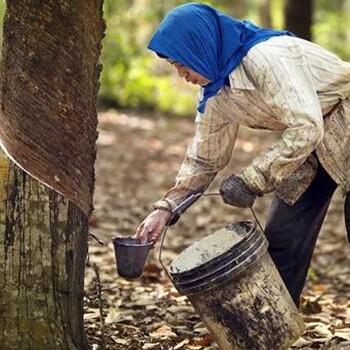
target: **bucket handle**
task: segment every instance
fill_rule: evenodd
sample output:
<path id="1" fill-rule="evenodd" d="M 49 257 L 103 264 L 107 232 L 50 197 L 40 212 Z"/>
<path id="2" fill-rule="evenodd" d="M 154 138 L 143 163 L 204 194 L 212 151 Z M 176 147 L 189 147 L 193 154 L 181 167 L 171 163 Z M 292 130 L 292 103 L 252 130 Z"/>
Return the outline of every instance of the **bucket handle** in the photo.
<path id="1" fill-rule="evenodd" d="M 174 284 L 174 282 L 167 268 L 164 264 L 162 260 L 162 251 L 164 244 L 165 236 L 170 225 L 173 219 L 177 216 L 181 214 L 193 204 L 199 197 L 204 196 L 217 196 L 221 194 L 217 192 L 209 193 L 198 192 L 191 195 L 176 207 L 172 210 L 171 215 L 164 228 L 162 233 L 162 237 L 160 245 L 159 254 L 159 261 L 163 269 L 166 273 L 171 282 Z M 264 234 L 264 230 L 253 208 L 250 207 L 251 212 L 260 229 Z"/>
<path id="2" fill-rule="evenodd" d="M 162 233 L 162 237 L 160 245 L 159 254 L 159 260 L 161 265 L 163 269 L 166 273 L 170 281 L 174 283 L 172 278 L 169 272 L 168 273 L 168 269 L 164 264 L 162 260 L 162 255 L 161 257 L 165 237 L 167 230 L 171 224 L 174 218 L 175 218 L 179 215 L 180 215 L 194 203 L 200 196 L 205 195 L 210 195 L 208 194 L 203 194 L 203 192 L 199 192 L 191 195 L 187 198 L 185 200 L 172 210 L 171 215 L 164 228 Z"/>
<path id="3" fill-rule="evenodd" d="M 255 212 L 253 208 L 251 206 L 250 209 L 255 221 L 256 221 L 259 227 L 262 232 L 262 233 L 266 233 L 265 232 Z"/>

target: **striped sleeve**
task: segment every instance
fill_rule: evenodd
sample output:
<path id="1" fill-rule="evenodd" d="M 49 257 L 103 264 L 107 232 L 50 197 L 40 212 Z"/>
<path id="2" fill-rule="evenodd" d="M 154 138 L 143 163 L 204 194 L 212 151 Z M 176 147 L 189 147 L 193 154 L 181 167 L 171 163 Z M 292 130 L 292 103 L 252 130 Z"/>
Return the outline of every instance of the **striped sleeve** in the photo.
<path id="1" fill-rule="evenodd" d="M 177 175 L 175 186 L 168 191 L 164 198 L 157 203 L 160 205 L 165 201 L 169 202 L 169 199 L 175 205 L 183 201 L 189 194 L 205 190 L 213 180 L 218 172 L 226 166 L 230 159 L 237 135 L 238 131 L 238 123 L 233 122 L 220 113 L 221 108 L 218 104 L 218 98 L 212 98 L 207 104 L 204 114 L 198 114 L 196 118 L 196 129 L 195 134 L 187 150 L 186 156 Z"/>
<path id="2" fill-rule="evenodd" d="M 249 166 L 243 170 L 241 176 L 248 186 L 258 193 L 266 193 L 279 188 L 284 180 L 290 176 L 296 169 L 304 163 L 310 154 L 316 147 L 323 137 L 323 126 L 322 113 L 315 87 L 313 83 L 311 69 L 301 53 L 282 54 L 277 50 L 267 50 L 262 46 L 254 49 L 254 55 L 250 55 L 246 61 L 254 83 L 265 101 L 270 107 L 273 113 L 286 127 L 279 141 L 274 145 L 257 156 Z"/>

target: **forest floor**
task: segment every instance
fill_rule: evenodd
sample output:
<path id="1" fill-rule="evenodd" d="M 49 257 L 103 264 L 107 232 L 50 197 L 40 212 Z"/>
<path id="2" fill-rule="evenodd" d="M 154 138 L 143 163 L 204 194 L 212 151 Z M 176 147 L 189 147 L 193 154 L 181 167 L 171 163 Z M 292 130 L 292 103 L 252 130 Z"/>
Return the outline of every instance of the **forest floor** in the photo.
<path id="1" fill-rule="evenodd" d="M 117 273 L 112 237 L 121 236 L 132 236 L 141 220 L 151 211 L 152 204 L 159 199 L 172 184 L 193 132 L 193 121 L 173 118 L 165 119 L 158 115 L 140 115 L 135 112 L 106 111 L 99 114 L 99 137 L 97 143 L 96 183 L 94 204 L 95 208 L 90 224 L 89 258 L 86 270 L 85 324 L 88 337 L 93 350 L 107 349 L 154 350 L 214 350 L 218 347 L 186 297 L 178 293 L 164 272 L 159 262 L 159 243 L 151 252 L 142 277 L 134 280 L 121 279 Z M 330 207 L 315 250 L 307 284 L 304 290 L 301 310 L 306 326 L 305 334 L 292 347 L 299 350 L 318 349 L 350 350 L 350 279 L 349 248 L 346 241 L 343 214 L 343 199 L 340 192 L 336 192 Z M 221 228 L 227 223 L 253 218 L 249 210 L 242 210 L 225 205 L 219 197 L 203 197 L 183 215 L 180 221 L 168 230 L 162 252 L 163 261 L 168 266 L 180 252 L 195 241 Z M 208 192 L 216 192 L 223 178 L 247 165 L 256 154 L 277 140 L 278 134 L 241 129 L 238 138 L 231 163 L 215 180 Z M 267 195 L 258 199 L 255 206 L 257 216 L 264 225 L 271 197 Z"/>

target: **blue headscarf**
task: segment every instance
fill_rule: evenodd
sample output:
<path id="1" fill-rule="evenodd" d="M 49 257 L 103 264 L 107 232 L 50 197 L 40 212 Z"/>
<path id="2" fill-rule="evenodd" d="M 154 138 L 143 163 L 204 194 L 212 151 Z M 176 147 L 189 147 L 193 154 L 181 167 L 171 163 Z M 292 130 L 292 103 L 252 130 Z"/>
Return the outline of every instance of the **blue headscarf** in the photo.
<path id="1" fill-rule="evenodd" d="M 154 51 L 161 56 L 164 56 L 190 68 L 210 80 L 209 84 L 204 87 L 203 96 L 198 106 L 198 111 L 203 113 L 208 99 L 213 96 L 224 86 L 228 76 L 240 63 L 251 47 L 274 36 L 285 35 L 293 35 L 287 31 L 278 31 L 270 29 L 261 28 L 247 21 L 240 21 L 221 12 L 210 6 L 199 3 L 188 3 L 175 8 L 166 15 L 151 39 L 148 48 Z"/>

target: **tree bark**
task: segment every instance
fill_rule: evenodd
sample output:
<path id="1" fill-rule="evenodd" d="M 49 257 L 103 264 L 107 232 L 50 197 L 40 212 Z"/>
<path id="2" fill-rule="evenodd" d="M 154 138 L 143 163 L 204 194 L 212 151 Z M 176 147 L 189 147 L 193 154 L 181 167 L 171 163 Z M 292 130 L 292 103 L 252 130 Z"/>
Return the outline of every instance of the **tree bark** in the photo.
<path id="1" fill-rule="evenodd" d="M 0 183 L 1 188 L 0 227 L 3 236 L 0 240 L 0 340 L 1 350 L 15 350 L 30 349 L 34 350 L 63 349 L 88 349 L 83 326 L 83 302 L 84 268 L 87 251 L 87 216 L 72 203 L 40 183 L 9 161 L 2 151 L 0 157 L 1 164 Z"/>
<path id="2" fill-rule="evenodd" d="M 7 7 L 4 19 L 4 31 L 3 54 L 0 93 L 1 102 L 0 125 L 0 138 L 2 147 L 18 165 L 40 181 L 67 197 L 81 208 L 88 216 L 92 209 L 92 191 L 94 183 L 94 177 L 95 143 L 97 136 L 96 100 L 98 91 L 98 80 L 101 67 L 98 63 L 104 29 L 102 18 L 102 0 L 47 0 L 43 1 L 33 0 L 7 0 Z"/>
<path id="3" fill-rule="evenodd" d="M 304 39 L 308 40 L 312 40 L 312 34 L 313 10 L 313 0 L 287 0 L 285 7 L 285 25 L 286 29 L 292 32 L 298 36 Z"/>
<path id="4" fill-rule="evenodd" d="M 0 350 L 89 350 L 84 331 L 83 308 L 84 268 L 87 251 L 88 218 L 92 205 L 97 118 L 96 103 L 100 67 L 98 63 L 104 27 L 102 17 L 102 0 L 81 1 L 77 0 L 8 0 L 5 18 L 3 56 L 1 78 L 0 121 L 0 144 L 5 153 L 0 150 L 0 256 Z"/>

